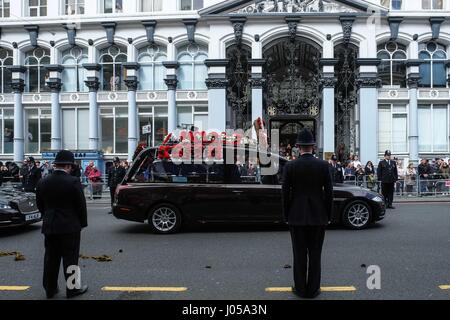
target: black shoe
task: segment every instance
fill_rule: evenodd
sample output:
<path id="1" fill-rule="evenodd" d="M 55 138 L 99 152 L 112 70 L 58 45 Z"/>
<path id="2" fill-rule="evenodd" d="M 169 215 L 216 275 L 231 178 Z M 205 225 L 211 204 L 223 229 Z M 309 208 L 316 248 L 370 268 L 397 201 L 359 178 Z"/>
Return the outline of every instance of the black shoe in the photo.
<path id="1" fill-rule="evenodd" d="M 390 205 L 386 208 L 391 209 L 395 209 L 395 207 L 391 205 Z"/>
<path id="2" fill-rule="evenodd" d="M 109 211 L 108 214 L 113 214 L 113 212 L 111 211 Z"/>
<path id="3" fill-rule="evenodd" d="M 54 290 L 46 291 L 46 295 L 47 299 L 52 299 L 55 295 L 59 293 L 59 288 L 57 288 Z"/>
<path id="4" fill-rule="evenodd" d="M 321 290 L 319 288 L 317 291 L 312 294 L 308 294 L 307 297 L 309 299 L 313 299 L 317 297 L 321 294 Z"/>
<path id="5" fill-rule="evenodd" d="M 293 286 L 291 287 L 293 294 L 294 294 L 299 297 L 302 298 L 306 298 L 306 295 L 301 293 L 300 292 L 300 291 L 296 289 L 297 288 Z"/>
<path id="6" fill-rule="evenodd" d="M 88 291 L 88 287 L 87 285 L 83 285 L 80 289 L 71 290 L 66 293 L 67 298 L 69 299 L 83 294 L 87 292 Z"/>

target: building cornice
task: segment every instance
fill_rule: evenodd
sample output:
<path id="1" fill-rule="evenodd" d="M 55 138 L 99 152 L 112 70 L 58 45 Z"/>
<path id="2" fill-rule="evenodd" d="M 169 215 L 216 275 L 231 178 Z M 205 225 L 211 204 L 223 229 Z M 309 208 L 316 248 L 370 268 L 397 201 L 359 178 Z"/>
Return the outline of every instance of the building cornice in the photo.
<path id="1" fill-rule="evenodd" d="M 248 62 L 249 65 L 252 66 L 264 66 L 266 62 L 266 59 L 249 59 Z"/>
<path id="2" fill-rule="evenodd" d="M 93 71 L 100 71 L 101 69 L 101 65 L 96 63 L 86 63 L 82 65 L 86 70 Z"/>
<path id="3" fill-rule="evenodd" d="M 163 61 L 162 63 L 164 67 L 166 67 L 168 69 L 177 69 L 179 66 L 179 62 L 177 61 Z"/>
<path id="4" fill-rule="evenodd" d="M 375 58 L 358 58 L 356 61 L 358 66 L 377 66 L 381 63 L 381 59 Z"/>
<path id="5" fill-rule="evenodd" d="M 322 66 L 336 66 L 334 65 L 338 64 L 339 60 L 338 59 L 330 58 L 321 58 L 320 61 L 319 61 Z"/>
<path id="6" fill-rule="evenodd" d="M 423 62 L 423 60 L 419 59 L 410 59 L 406 61 L 405 64 L 408 67 L 420 66 Z"/>
<path id="7" fill-rule="evenodd" d="M 47 71 L 52 72 L 62 72 L 64 69 L 65 68 L 61 65 L 53 64 L 49 64 L 44 66 Z"/>
<path id="8" fill-rule="evenodd" d="M 204 62 L 207 67 L 224 67 L 228 66 L 228 65 L 230 61 L 229 59 L 206 59 Z"/>
<path id="9" fill-rule="evenodd" d="M 149 15 L 148 13 L 136 14 L 119 14 L 97 15 L 90 15 L 76 16 L 77 26 L 83 27 L 85 25 L 97 25 L 101 26 L 102 23 L 112 21 L 122 24 L 142 24 L 142 21 L 149 20 L 154 20 L 158 22 L 167 22 L 169 23 L 180 22 L 184 19 L 200 19 L 200 16 L 194 12 L 190 11 L 185 13 L 184 12 L 170 13 L 160 13 L 153 15 Z M 4 27 L 16 27 L 18 26 L 23 27 L 27 25 L 36 25 L 43 26 L 68 24 L 68 16 L 58 16 L 56 17 L 45 17 L 45 19 L 41 17 L 26 17 L 27 23 L 24 23 L 23 18 L 0 18 L 0 24 Z"/>
<path id="10" fill-rule="evenodd" d="M 140 68 L 140 64 L 136 62 L 127 62 L 122 64 L 125 69 L 130 70 L 138 70 Z"/>
<path id="11" fill-rule="evenodd" d="M 8 68 L 11 72 L 20 73 L 25 73 L 27 69 L 26 68 L 25 66 L 19 65 L 14 65 L 12 66 L 7 66 L 7 70 Z"/>

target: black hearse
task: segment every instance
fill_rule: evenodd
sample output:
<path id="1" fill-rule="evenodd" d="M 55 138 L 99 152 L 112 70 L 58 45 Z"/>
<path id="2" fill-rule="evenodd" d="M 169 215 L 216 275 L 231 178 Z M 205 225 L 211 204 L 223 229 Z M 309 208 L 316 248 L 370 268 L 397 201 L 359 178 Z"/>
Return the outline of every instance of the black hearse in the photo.
<path id="1" fill-rule="evenodd" d="M 226 159 L 221 161 L 177 164 L 168 157 L 166 151 L 156 148 L 145 149 L 138 155 L 123 182 L 117 189 L 113 209 L 114 216 L 119 219 L 140 222 L 147 222 L 155 233 L 167 234 L 179 231 L 183 225 L 190 223 L 283 223 L 281 204 L 281 187 L 282 169 L 287 160 L 274 154 L 266 154 L 269 158 L 278 160 L 273 174 L 264 175 L 259 161 L 253 160 L 251 156 L 252 150 L 248 148 L 241 149 L 234 147 L 225 147 L 224 151 L 234 152 L 234 161 L 228 163 Z M 334 185 L 334 210 L 332 224 L 342 224 L 351 229 L 363 229 L 371 224 L 384 218 L 385 208 L 383 197 L 377 193 L 360 187 L 338 184 Z"/>

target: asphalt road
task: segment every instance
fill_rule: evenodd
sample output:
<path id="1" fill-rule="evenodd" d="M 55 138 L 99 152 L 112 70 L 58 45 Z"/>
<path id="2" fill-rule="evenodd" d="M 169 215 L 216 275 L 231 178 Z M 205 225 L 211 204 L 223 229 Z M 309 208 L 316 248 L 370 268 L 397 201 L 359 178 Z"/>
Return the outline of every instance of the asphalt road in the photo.
<path id="1" fill-rule="evenodd" d="M 287 287 L 292 286 L 291 249 L 289 233 L 284 227 L 265 226 L 255 227 L 241 226 L 201 227 L 175 235 L 164 236 L 151 234 L 147 225 L 118 220 L 107 214 L 108 208 L 104 205 L 89 205 L 89 227 L 83 232 L 81 254 L 88 256 L 99 256 L 104 254 L 112 257 L 112 262 L 98 262 L 92 259 L 80 260 L 83 282 L 90 285 L 90 291 L 80 299 L 285 299 L 298 299 L 292 293 L 270 288 Z M 322 285 L 329 289 L 350 290 L 354 291 L 324 292 L 318 299 L 450 299 L 450 287 L 439 287 L 450 284 L 450 207 L 448 203 L 416 204 L 397 204 L 397 209 L 389 211 L 385 220 L 367 230 L 351 231 L 340 228 L 332 228 L 327 232 L 324 246 Z M 15 261 L 13 256 L 0 257 L 0 299 L 44 299 L 45 295 L 41 285 L 43 258 L 43 238 L 38 224 L 24 228 L 0 230 L 0 252 L 20 251 L 25 257 L 25 261 Z M 366 272 L 369 265 L 378 265 L 381 271 L 381 289 L 369 290 L 366 283 L 369 276 Z M 105 287 L 132 287 L 129 292 L 105 291 Z M 64 288 L 62 274 L 60 287 Z M 25 286 L 25 288 L 14 288 L 10 286 Z"/>

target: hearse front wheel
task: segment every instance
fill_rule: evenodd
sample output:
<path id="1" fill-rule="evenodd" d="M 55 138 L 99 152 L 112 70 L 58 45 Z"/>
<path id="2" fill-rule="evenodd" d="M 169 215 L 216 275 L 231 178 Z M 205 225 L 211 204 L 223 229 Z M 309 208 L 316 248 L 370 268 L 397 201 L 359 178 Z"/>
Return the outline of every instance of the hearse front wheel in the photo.
<path id="1" fill-rule="evenodd" d="M 168 204 L 162 204 L 158 205 L 151 209 L 151 211 L 149 215 L 148 222 L 153 231 L 154 232 L 160 234 L 168 234 L 175 233 L 179 231 L 181 227 L 181 215 L 178 209 L 172 205 Z"/>
<path id="2" fill-rule="evenodd" d="M 346 227 L 357 230 L 363 229 L 368 227 L 371 222 L 371 209 L 369 205 L 363 201 L 357 200 L 359 201 L 352 201 L 345 207 L 343 215 L 343 222 Z"/>

